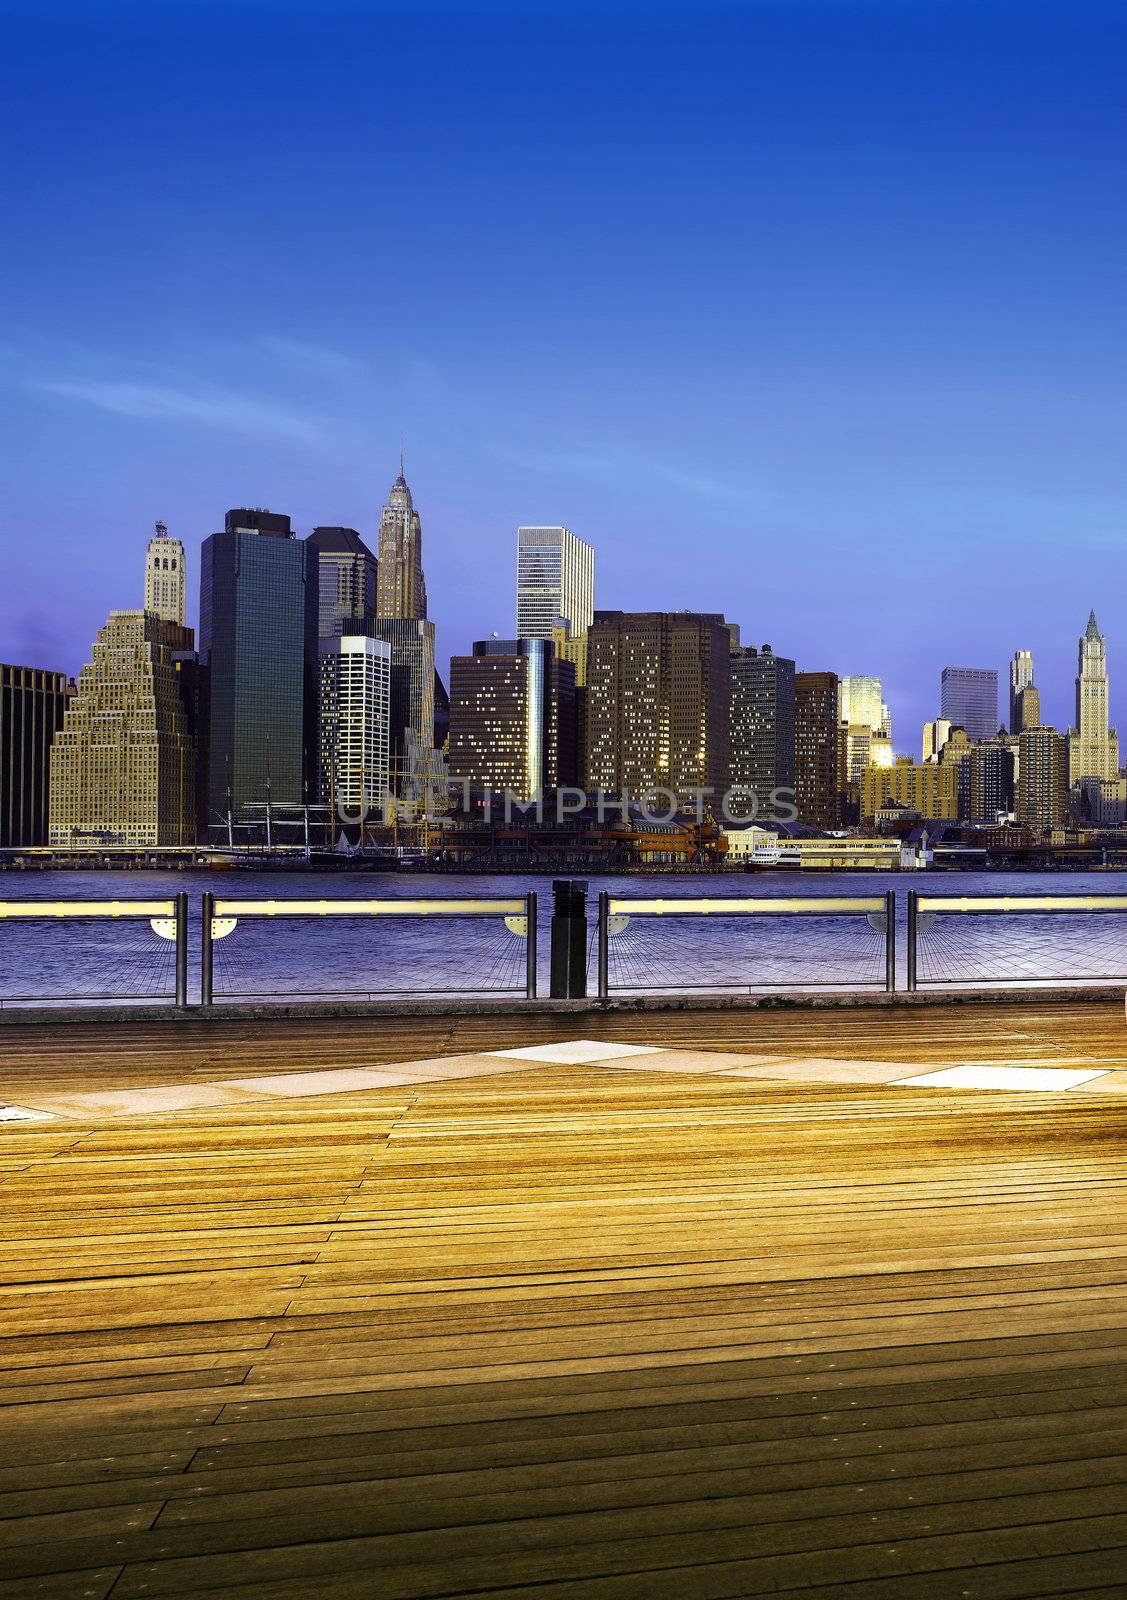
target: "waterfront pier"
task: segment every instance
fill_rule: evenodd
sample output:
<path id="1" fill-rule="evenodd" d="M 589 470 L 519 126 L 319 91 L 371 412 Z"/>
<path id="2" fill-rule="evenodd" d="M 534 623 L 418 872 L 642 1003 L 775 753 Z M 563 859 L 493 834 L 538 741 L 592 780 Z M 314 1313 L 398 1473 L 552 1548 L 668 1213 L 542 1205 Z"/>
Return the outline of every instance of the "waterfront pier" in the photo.
<path id="1" fill-rule="evenodd" d="M 23 1116 L 0 1127 L 3 1399 L 0 1481 L 1 1596 L 415 1597 L 463 1594 L 642 1597 L 857 1594 L 895 1599 L 1121 1593 L 1127 1412 L 1122 1184 L 1127 1056 L 1121 994 L 1100 1001 L 621 1010 L 582 1004 L 384 1016 L 134 1018 L 125 1024 L 25 1016 L 0 1030 L 0 1100 Z M 1037 1088 L 983 1086 L 1017 1070 Z"/>

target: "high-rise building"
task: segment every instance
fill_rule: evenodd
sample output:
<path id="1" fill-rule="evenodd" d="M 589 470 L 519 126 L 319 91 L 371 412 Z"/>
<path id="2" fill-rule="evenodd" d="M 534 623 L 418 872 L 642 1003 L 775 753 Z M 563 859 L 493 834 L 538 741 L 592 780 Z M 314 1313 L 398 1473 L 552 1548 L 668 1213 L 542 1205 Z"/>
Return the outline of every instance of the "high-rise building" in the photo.
<path id="1" fill-rule="evenodd" d="M 0 849 L 47 845 L 50 754 L 53 741 L 62 725 L 70 687 L 65 674 L 30 667 L 4 664 L 0 666 Z"/>
<path id="2" fill-rule="evenodd" d="M 730 652 L 729 785 L 733 792 L 732 809 L 738 808 L 745 814 L 771 818 L 794 802 L 795 778 L 795 665 L 793 660 L 775 655 L 769 644 L 758 650 L 751 646 Z"/>
<path id="3" fill-rule="evenodd" d="M 147 547 L 144 599 L 144 610 L 181 627 L 185 625 L 186 579 L 184 548 L 180 540 L 169 536 L 167 526 L 158 520 L 155 524 L 155 532 Z"/>
<path id="4" fill-rule="evenodd" d="M 320 799 L 333 807 L 335 835 L 341 823 L 383 823 L 387 811 L 390 779 L 389 733 L 391 649 L 387 642 L 366 635 L 346 633 L 320 640 L 320 692 L 319 711 Z"/>
<path id="5" fill-rule="evenodd" d="M 205 539 L 201 556 L 199 749 L 206 764 L 201 827 L 217 828 L 226 817 L 269 802 L 286 807 L 304 803 L 317 773 L 317 682 L 318 564 L 311 546 L 293 535 L 289 517 L 260 509 L 229 510 L 223 530 Z"/>
<path id="6" fill-rule="evenodd" d="M 892 765 L 890 713 L 883 699 L 881 679 L 870 675 L 844 675 L 839 680 L 839 716 L 844 744 L 844 763 L 846 783 L 855 788 L 859 786 L 862 774 L 869 765 Z"/>
<path id="7" fill-rule="evenodd" d="M 178 629 L 149 611 L 113 611 L 97 636 L 90 661 L 83 667 L 50 752 L 49 841 L 56 848 L 97 843 L 138 847 L 189 844 L 195 839 L 193 749 L 168 642 Z"/>
<path id="8" fill-rule="evenodd" d="M 346 527 L 322 526 L 314 528 L 306 542 L 315 554 L 318 571 L 318 635 L 322 640 L 349 632 L 356 624 L 371 620 L 376 614 L 377 561 L 357 531 Z"/>
<path id="9" fill-rule="evenodd" d="M 909 757 L 900 757 L 889 767 L 868 766 L 862 774 L 860 786 L 860 813 L 863 821 L 871 821 L 879 809 L 890 799 L 928 820 L 955 820 L 957 813 L 957 776 L 953 766 L 940 764 L 914 764 Z"/>
<path id="10" fill-rule="evenodd" d="M 555 630 L 562 627 L 573 640 L 584 639 L 592 620 L 594 592 L 594 548 L 564 527 L 521 527 L 517 531 L 517 637 L 552 639 Z"/>
<path id="11" fill-rule="evenodd" d="M 1118 777 L 1119 755 L 1116 729 L 1109 727 L 1108 687 L 1105 638 L 1100 634 L 1093 609 L 1078 647 L 1078 673 L 1075 684 L 1076 706 L 1076 722 L 1068 738 L 1068 783 L 1075 787 L 1083 778 L 1095 778 L 1110 781 Z"/>
<path id="12" fill-rule="evenodd" d="M 428 751 L 435 745 L 435 624 L 424 618 L 380 618 L 371 623 L 372 636 L 385 640 L 391 648 L 391 680 L 390 727 L 393 789 L 400 793 L 409 758 L 409 746 Z"/>
<path id="13" fill-rule="evenodd" d="M 721 615 L 685 612 L 635 613 L 597 611 L 588 634 L 586 710 L 586 783 L 591 789 L 641 798 L 657 789 L 669 790 L 681 801 L 693 800 L 698 789 L 711 788 L 717 800 L 727 787 L 729 759 L 730 633 Z"/>
<path id="14" fill-rule="evenodd" d="M 951 732 L 951 723 L 942 717 L 923 724 L 922 743 L 922 758 L 924 763 L 932 764 L 938 761 L 943 748 Z"/>
<path id="15" fill-rule="evenodd" d="M 450 704 L 448 691 L 436 668 L 434 680 L 434 725 L 433 742 L 434 748 L 440 751 L 445 749 L 449 733 Z"/>
<path id="16" fill-rule="evenodd" d="M 972 745 L 969 761 L 970 794 L 969 815 L 972 821 L 993 823 L 1013 812 L 1015 796 L 1015 755 L 1007 739 L 997 737 Z"/>
<path id="17" fill-rule="evenodd" d="M 839 679 L 839 721 L 854 727 L 867 727 L 874 730 L 882 728 L 886 710 L 883 700 L 881 680 L 874 675 L 843 675 Z"/>
<path id="18" fill-rule="evenodd" d="M 794 674 L 794 772 L 795 804 L 800 820 L 815 828 L 829 830 L 838 827 L 841 821 L 840 744 L 840 726 L 838 720 L 838 678 L 833 672 L 803 672 Z"/>
<path id="19" fill-rule="evenodd" d="M 1010 709 L 1009 732 L 1014 733 L 1021 733 L 1019 698 L 1024 690 L 1034 683 L 1034 664 L 1032 651 L 1020 649 L 1015 651 L 1010 664 L 1009 681 L 1010 685 L 1009 702 Z"/>
<path id="20" fill-rule="evenodd" d="M 490 640 L 475 643 L 471 656 L 454 656 L 451 662 L 449 765 L 451 781 L 464 780 L 472 792 L 509 792 L 522 802 L 575 781 L 576 761 L 575 680 L 573 664 L 558 660 L 550 639 Z"/>
<path id="21" fill-rule="evenodd" d="M 401 458 L 399 475 L 392 486 L 380 518 L 378 547 L 377 616 L 382 619 L 425 619 L 427 615 L 427 597 L 423 566 L 421 523 L 404 472 Z"/>
<path id="22" fill-rule="evenodd" d="M 1017 691 L 1014 697 L 1011 710 L 1011 735 L 1017 736 L 1026 729 L 1039 726 L 1041 721 L 1040 694 L 1034 683 L 1030 682 Z"/>
<path id="23" fill-rule="evenodd" d="M 1050 725 L 1024 729 L 1019 738 L 1019 759 L 1015 806 L 1018 822 L 1033 829 L 1049 829 L 1060 825 L 1065 815 L 1067 796 L 1067 748 L 1065 738 Z"/>
<path id="24" fill-rule="evenodd" d="M 965 730 L 960 724 L 952 727 L 939 753 L 939 765 L 954 771 L 956 780 L 956 818 L 961 821 L 969 820 L 971 813 L 971 758 L 974 747 Z"/>
<path id="25" fill-rule="evenodd" d="M 946 666 L 941 672 L 940 717 L 964 728 L 970 741 L 992 738 L 999 729 L 998 702 L 998 676 L 996 670 Z"/>

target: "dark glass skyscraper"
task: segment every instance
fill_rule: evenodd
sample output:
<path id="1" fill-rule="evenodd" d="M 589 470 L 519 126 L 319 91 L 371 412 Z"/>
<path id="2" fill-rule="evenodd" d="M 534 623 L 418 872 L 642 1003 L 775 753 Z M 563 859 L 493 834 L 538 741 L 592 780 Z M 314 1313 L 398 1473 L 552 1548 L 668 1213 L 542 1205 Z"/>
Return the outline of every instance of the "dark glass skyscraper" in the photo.
<path id="1" fill-rule="evenodd" d="M 229 809 L 236 817 L 244 808 L 270 800 L 277 805 L 302 804 L 317 760 L 314 669 L 317 638 L 317 560 L 310 546 L 294 537 L 288 517 L 261 510 L 228 511 L 224 530 L 203 541 L 201 561 L 200 648 L 200 753 L 206 764 L 201 831 L 221 825 Z"/>
<path id="2" fill-rule="evenodd" d="M 750 796 L 755 796 L 757 816 L 769 818 L 794 801 L 795 769 L 795 661 L 775 655 L 767 644 L 759 652 L 752 646 L 731 652 L 730 785 L 740 793 L 732 798 L 733 809 L 750 814 Z"/>
<path id="3" fill-rule="evenodd" d="M 941 676 L 941 703 L 940 716 L 954 725 L 962 726 L 972 741 L 988 739 L 996 735 L 999 728 L 998 697 L 998 673 L 992 669 L 975 669 L 950 666 L 943 668 Z"/>
<path id="4" fill-rule="evenodd" d="M 307 542 L 314 552 L 318 567 L 318 632 L 321 639 L 330 639 L 351 632 L 355 624 L 374 618 L 376 612 L 377 560 L 356 530 L 337 526 L 319 526 L 314 529 Z"/>
<path id="5" fill-rule="evenodd" d="M 48 842 L 48 788 L 51 745 L 62 725 L 69 690 L 66 675 L 42 669 L 0 664 L 0 847 L 41 846 Z"/>

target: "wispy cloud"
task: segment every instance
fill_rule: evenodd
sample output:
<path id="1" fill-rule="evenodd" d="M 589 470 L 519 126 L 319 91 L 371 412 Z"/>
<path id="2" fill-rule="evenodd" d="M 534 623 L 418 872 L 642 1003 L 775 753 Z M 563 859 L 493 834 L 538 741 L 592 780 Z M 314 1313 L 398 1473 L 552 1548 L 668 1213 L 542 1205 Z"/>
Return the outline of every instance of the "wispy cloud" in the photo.
<path id="1" fill-rule="evenodd" d="M 36 380 L 30 386 L 37 391 L 90 405 L 116 415 L 145 419 L 176 419 L 243 433 L 279 435 L 311 441 L 322 436 L 321 424 L 309 415 L 263 399 L 212 388 L 188 389 L 165 384 L 90 379 L 76 380 Z"/>
<path id="2" fill-rule="evenodd" d="M 686 471 L 673 465 L 629 450 L 580 449 L 561 451 L 528 451 L 499 446 L 494 453 L 509 464 L 533 470 L 567 471 L 595 480 L 626 480 L 659 482 L 690 494 L 764 513 L 781 511 L 784 505 L 783 497 L 770 488 L 728 480 L 712 475 Z"/>
<path id="3" fill-rule="evenodd" d="M 265 336 L 260 340 L 261 348 L 269 354 L 302 370 L 328 375 L 341 375 L 363 369 L 365 363 L 353 355 L 312 342 L 277 336 Z"/>

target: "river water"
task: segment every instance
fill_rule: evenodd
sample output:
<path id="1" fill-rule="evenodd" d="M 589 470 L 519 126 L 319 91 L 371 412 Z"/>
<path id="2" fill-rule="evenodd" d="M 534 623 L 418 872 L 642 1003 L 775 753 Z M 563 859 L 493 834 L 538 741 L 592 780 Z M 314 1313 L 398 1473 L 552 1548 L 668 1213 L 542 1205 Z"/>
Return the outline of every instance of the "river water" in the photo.
<path id="1" fill-rule="evenodd" d="M 524 993 L 527 946 L 519 922 L 510 928 L 500 914 L 477 917 L 241 917 L 215 944 L 215 1000 Z M 608 948 L 611 992 L 752 992 L 802 988 L 881 988 L 885 980 L 885 933 L 880 910 L 854 915 L 638 915 L 623 906 L 616 913 Z M 0 872 L 0 895 L 12 900 L 167 898 L 182 890 L 190 897 L 190 997 L 199 995 L 201 895 L 208 889 L 222 900 L 518 899 L 533 890 L 538 896 L 538 989 L 547 994 L 552 878 L 544 876 L 194 870 L 183 872 Z M 917 969 L 921 987 L 1084 980 L 1127 982 L 1127 916 L 1117 911 L 1100 914 L 941 915 L 921 918 Z M 1105 872 L 811 874 L 794 871 L 751 874 L 635 875 L 588 879 L 590 990 L 596 988 L 596 898 L 604 888 L 616 899 L 737 899 L 773 897 L 880 897 L 894 890 L 897 903 L 897 983 L 905 985 L 907 894 L 912 888 L 928 895 L 1127 895 L 1127 875 Z M 0 1004 L 11 1007 L 37 1000 L 166 999 L 174 992 L 173 946 L 144 920 L 1 920 L 0 925 Z"/>

